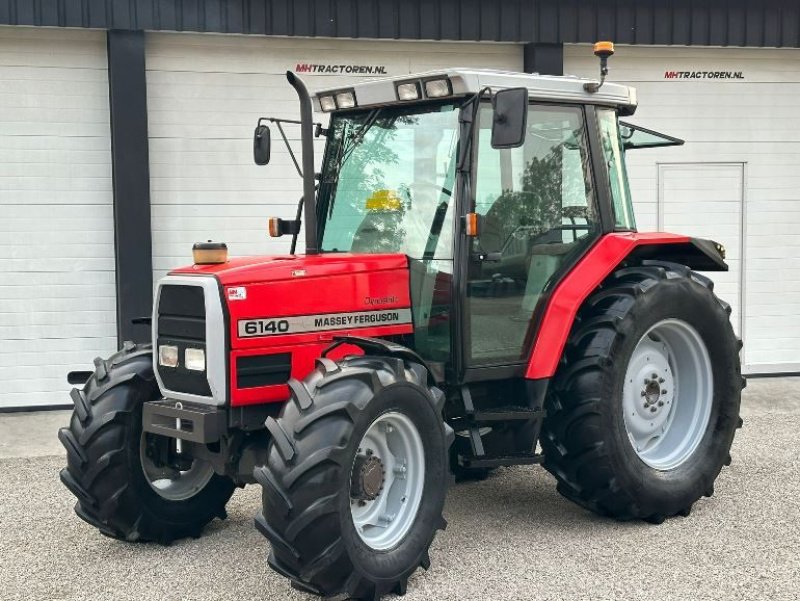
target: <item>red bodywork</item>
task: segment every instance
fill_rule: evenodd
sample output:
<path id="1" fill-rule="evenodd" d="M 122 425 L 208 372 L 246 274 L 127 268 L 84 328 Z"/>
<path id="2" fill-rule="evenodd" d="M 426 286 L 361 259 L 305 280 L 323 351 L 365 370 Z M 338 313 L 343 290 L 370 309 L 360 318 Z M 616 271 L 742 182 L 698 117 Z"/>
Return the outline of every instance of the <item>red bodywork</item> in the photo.
<path id="1" fill-rule="evenodd" d="M 361 336 L 380 337 L 412 333 L 413 327 L 410 323 L 327 330 L 323 332 L 313 332 L 240 338 L 238 330 L 239 320 L 410 308 L 408 261 L 405 255 L 396 254 L 376 255 L 331 254 L 305 256 L 276 256 L 235 258 L 220 265 L 196 265 L 176 270 L 172 274 L 213 274 L 221 283 L 229 314 L 229 337 L 231 344 L 230 371 L 231 405 L 236 406 L 286 400 L 289 395 L 287 386 L 282 384 L 241 389 L 237 386 L 236 359 L 240 356 L 291 353 L 291 377 L 302 379 L 313 369 L 315 361 L 336 335 L 352 334 Z M 246 299 L 230 300 L 228 290 L 237 287 L 246 288 Z M 337 349 L 332 358 L 360 352 L 357 348 L 344 346 Z"/>
<path id="2" fill-rule="evenodd" d="M 288 398 L 288 387 L 284 384 L 240 389 L 237 383 L 236 358 L 240 356 L 291 353 L 291 377 L 302 379 L 313 369 L 315 360 L 337 335 L 351 334 L 360 336 L 379 337 L 413 333 L 413 324 L 407 323 L 252 337 L 239 337 L 238 320 L 273 318 L 395 309 L 411 309 L 407 256 L 398 254 L 332 254 L 236 258 L 220 265 L 197 265 L 175 270 L 174 274 L 213 274 L 221 283 L 229 314 L 231 406 L 284 401 Z M 638 246 L 688 243 L 690 237 L 664 233 L 611 233 L 601 238 L 581 259 L 558 285 L 550 296 L 525 374 L 528 379 L 550 378 L 554 375 L 577 312 L 592 291 Z M 336 349 L 331 358 L 362 352 L 355 347 L 346 345 Z M 235 300 L 229 299 L 229 290 L 240 287 L 246 288 L 246 298 Z"/>

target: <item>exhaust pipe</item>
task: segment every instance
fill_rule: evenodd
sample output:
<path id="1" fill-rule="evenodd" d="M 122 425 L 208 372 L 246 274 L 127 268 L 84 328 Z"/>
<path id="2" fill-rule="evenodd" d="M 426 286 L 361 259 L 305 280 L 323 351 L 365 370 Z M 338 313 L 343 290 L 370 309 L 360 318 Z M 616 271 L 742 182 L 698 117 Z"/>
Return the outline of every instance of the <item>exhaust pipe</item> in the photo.
<path id="1" fill-rule="evenodd" d="M 287 71 L 286 75 L 287 79 L 297 93 L 300 102 L 301 124 L 302 167 L 303 179 L 303 201 L 305 217 L 305 232 L 306 254 L 312 255 L 320 253 L 317 237 L 317 218 L 315 202 L 315 182 L 313 136 L 312 105 L 310 96 L 306 87 L 302 80 L 291 71 Z"/>

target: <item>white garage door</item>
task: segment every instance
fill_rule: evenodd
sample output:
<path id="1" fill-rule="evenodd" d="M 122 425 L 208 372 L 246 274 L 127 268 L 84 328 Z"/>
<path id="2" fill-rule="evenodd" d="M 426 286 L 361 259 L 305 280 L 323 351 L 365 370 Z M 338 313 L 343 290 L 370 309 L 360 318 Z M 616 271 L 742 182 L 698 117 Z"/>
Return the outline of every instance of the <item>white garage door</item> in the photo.
<path id="1" fill-rule="evenodd" d="M 312 39 L 288 39 L 152 33 L 147 36 L 147 66 L 154 277 L 160 278 L 168 269 L 191 261 L 192 242 L 213 238 L 227 242 L 232 255 L 245 255 L 288 252 L 289 238 L 270 239 L 266 232 L 267 216 L 293 217 L 301 191 L 301 182 L 273 127 L 273 160 L 267 167 L 255 167 L 252 158 L 252 134 L 258 117 L 266 115 L 298 119 L 297 95 L 287 82 L 284 73 L 300 64 L 358 65 L 382 69 L 388 76 L 455 66 L 466 66 L 522 70 L 521 46 L 494 44 L 392 42 Z M 347 85 L 354 77 L 303 74 L 309 88 Z M 299 153 L 298 130 L 288 125 L 286 131 Z"/>
<path id="2" fill-rule="evenodd" d="M 640 107 L 631 121 L 687 140 L 684 147 L 632 152 L 630 166 L 639 230 L 653 229 L 659 225 L 659 164 L 691 163 L 697 166 L 684 172 L 661 208 L 672 222 L 662 222 L 665 227 L 681 227 L 691 233 L 698 228 L 709 237 L 730 238 L 736 214 L 728 213 L 732 197 L 707 188 L 711 182 L 732 181 L 711 164 L 743 164 L 741 246 L 734 245 L 741 274 L 739 289 L 745 369 L 748 373 L 800 372 L 800 177 L 798 158 L 800 153 L 800 49 L 747 49 L 620 47 L 610 61 L 610 80 L 629 83 L 638 89 Z M 565 72 L 596 78 L 598 63 L 587 46 L 565 47 Z"/>
<path id="3" fill-rule="evenodd" d="M 714 239 L 726 248 L 726 260 L 730 271 L 709 274 L 715 282 L 714 292 L 731 305 L 731 321 L 737 334 L 741 335 L 742 326 L 741 305 L 741 268 L 744 164 L 718 163 L 660 163 L 658 171 L 658 230 L 678 232 L 697 237 Z"/>
<path id="4" fill-rule="evenodd" d="M 0 381 L 3 385 L 0 408 L 69 404 L 66 373 L 73 369 L 87 369 L 94 357 L 112 352 L 116 347 L 114 264 L 107 70 L 104 33 L 84 30 L 0 28 L 0 258 Z"/>

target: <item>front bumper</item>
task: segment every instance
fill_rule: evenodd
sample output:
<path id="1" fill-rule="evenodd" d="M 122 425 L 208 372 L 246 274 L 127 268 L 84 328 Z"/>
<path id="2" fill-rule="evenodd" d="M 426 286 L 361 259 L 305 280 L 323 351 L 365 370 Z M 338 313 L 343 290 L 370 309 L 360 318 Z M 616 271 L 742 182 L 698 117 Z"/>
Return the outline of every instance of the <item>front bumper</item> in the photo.
<path id="1" fill-rule="evenodd" d="M 203 444 L 218 442 L 227 425 L 227 419 L 226 410 L 211 405 L 170 399 L 164 399 L 157 401 L 150 401 L 143 404 L 143 430 L 146 432 Z"/>

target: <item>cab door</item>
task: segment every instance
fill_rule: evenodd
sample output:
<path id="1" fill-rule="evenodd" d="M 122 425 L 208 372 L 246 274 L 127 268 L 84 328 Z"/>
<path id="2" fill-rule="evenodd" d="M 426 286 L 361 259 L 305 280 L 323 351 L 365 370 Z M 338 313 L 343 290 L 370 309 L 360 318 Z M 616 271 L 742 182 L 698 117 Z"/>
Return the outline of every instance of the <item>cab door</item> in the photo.
<path id="1" fill-rule="evenodd" d="M 529 105 L 525 143 L 518 148 L 498 150 L 491 147 L 492 107 L 486 103 L 480 110 L 475 161 L 474 210 L 479 216 L 479 234 L 468 240 L 466 290 L 464 317 L 466 368 L 520 364 L 527 359 L 536 310 L 567 265 L 574 262 L 601 232 L 591 168 L 585 111 L 581 106 L 534 104 Z"/>

